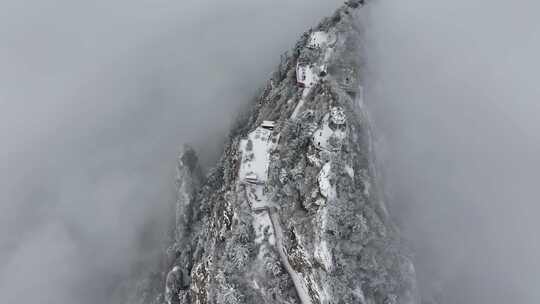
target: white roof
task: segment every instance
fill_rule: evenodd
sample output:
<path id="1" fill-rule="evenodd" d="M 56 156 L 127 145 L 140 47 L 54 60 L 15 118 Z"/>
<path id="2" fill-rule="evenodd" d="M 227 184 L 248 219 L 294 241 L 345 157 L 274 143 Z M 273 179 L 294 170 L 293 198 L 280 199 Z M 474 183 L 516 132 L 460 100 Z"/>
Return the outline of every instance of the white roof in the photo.
<path id="1" fill-rule="evenodd" d="M 240 150 L 242 154 L 242 159 L 239 172 L 240 180 L 244 180 L 249 182 L 266 183 L 268 172 L 268 168 L 270 161 L 270 151 L 273 147 L 272 138 L 272 131 L 265 128 L 259 127 L 247 135 L 249 136 L 247 138 L 240 141 Z M 249 151 L 247 143 L 251 140 L 251 148 Z"/>
<path id="2" fill-rule="evenodd" d="M 261 126 L 264 127 L 271 127 L 271 128 L 275 127 L 275 121 L 268 121 L 266 120 L 262 122 Z"/>
<path id="3" fill-rule="evenodd" d="M 246 179 L 256 180 L 258 179 L 257 174 L 256 174 L 252 172 L 251 173 L 247 173 L 245 176 Z"/>

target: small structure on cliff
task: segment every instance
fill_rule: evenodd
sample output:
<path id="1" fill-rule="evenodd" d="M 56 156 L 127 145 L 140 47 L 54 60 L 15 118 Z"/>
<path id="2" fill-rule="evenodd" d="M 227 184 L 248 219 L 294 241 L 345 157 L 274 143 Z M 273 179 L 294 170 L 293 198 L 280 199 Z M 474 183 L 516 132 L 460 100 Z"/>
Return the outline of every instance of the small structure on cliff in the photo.
<path id="1" fill-rule="evenodd" d="M 255 130 L 248 134 L 247 138 L 241 140 L 240 142 L 241 162 L 239 174 L 240 180 L 250 183 L 265 183 L 268 175 L 268 168 L 270 160 L 270 151 L 273 145 L 272 138 L 273 123 L 267 122 L 262 126 L 255 129 Z"/>
<path id="2" fill-rule="evenodd" d="M 308 43 L 308 48 L 313 49 L 320 49 L 334 46 L 337 40 L 337 36 L 333 33 L 329 33 L 324 31 L 314 31 L 316 32 L 312 32 L 309 38 Z"/>
<path id="3" fill-rule="evenodd" d="M 342 108 L 338 107 L 334 107 L 329 114 L 328 112 L 323 118 L 320 127 L 313 133 L 312 138 L 312 142 L 315 147 L 320 150 L 324 150 L 332 152 L 337 151 L 341 149 L 342 143 L 346 136 L 346 132 L 345 115 Z"/>

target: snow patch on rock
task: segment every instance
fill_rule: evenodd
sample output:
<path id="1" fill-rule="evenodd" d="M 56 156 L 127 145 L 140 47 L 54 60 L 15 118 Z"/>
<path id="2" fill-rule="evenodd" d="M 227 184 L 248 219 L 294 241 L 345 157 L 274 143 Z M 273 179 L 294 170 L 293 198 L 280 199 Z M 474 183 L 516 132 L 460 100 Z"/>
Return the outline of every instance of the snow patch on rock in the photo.
<path id="1" fill-rule="evenodd" d="M 336 199 L 337 195 L 336 188 L 332 180 L 333 174 L 331 171 L 333 163 L 329 162 L 324 165 L 319 174 L 318 179 L 319 189 L 321 193 L 327 200 L 332 201 Z"/>
<path id="2" fill-rule="evenodd" d="M 267 211 L 263 211 L 259 212 L 253 212 L 253 226 L 255 233 L 255 243 L 259 244 L 263 242 L 268 234 L 268 241 L 271 245 L 275 245 L 275 237 L 274 232 L 271 221 L 269 215 Z"/>
<path id="3" fill-rule="evenodd" d="M 331 46 L 336 43 L 337 38 L 335 34 L 322 31 L 316 31 L 312 33 L 311 33 L 310 37 L 308 41 L 308 48 L 314 49 L 318 48 L 322 48 Z"/>

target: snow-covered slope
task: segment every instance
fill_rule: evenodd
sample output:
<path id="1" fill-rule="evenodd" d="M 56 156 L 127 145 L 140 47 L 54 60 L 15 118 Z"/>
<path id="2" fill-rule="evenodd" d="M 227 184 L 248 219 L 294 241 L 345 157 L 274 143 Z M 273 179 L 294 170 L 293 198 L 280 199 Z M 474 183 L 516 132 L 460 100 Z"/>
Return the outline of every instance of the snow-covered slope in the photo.
<path id="1" fill-rule="evenodd" d="M 194 153 L 189 149 L 182 155 L 179 168 L 179 187 L 174 239 L 167 253 L 161 272 L 137 289 L 139 303 L 303 303 L 363 303 L 368 304 L 417 303 L 414 268 L 409 257 L 401 251 L 398 232 L 387 214 L 373 167 L 369 120 L 362 104 L 362 66 L 361 31 L 355 22 L 361 1 L 351 1 L 317 26 L 304 34 L 290 55 L 285 56 L 261 95 L 253 105 L 246 119 L 239 121 L 218 164 L 204 179 L 200 177 Z"/>

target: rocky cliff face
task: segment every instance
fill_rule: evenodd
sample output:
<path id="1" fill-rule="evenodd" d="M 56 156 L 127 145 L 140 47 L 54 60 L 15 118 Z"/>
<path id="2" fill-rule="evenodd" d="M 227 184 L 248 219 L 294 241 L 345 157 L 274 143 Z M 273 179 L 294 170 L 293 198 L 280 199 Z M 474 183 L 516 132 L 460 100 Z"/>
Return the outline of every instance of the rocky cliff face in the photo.
<path id="1" fill-rule="evenodd" d="M 217 166 L 205 178 L 201 173 L 195 153 L 189 148 L 179 157 L 178 180 L 178 197 L 173 241 L 167 252 L 162 272 L 141 283 L 131 295 L 132 303 L 204 304 L 211 303 L 300 303 L 304 304 L 333 303 L 416 303 L 415 276 L 411 261 L 401 250 L 397 228 L 392 225 L 383 201 L 373 165 L 369 119 L 364 109 L 362 95 L 363 71 L 361 41 L 362 33 L 356 22 L 358 11 L 362 9 L 361 1 L 351 1 L 317 26 L 304 34 L 290 55 L 285 55 L 263 92 L 244 119 L 238 122 Z"/>

